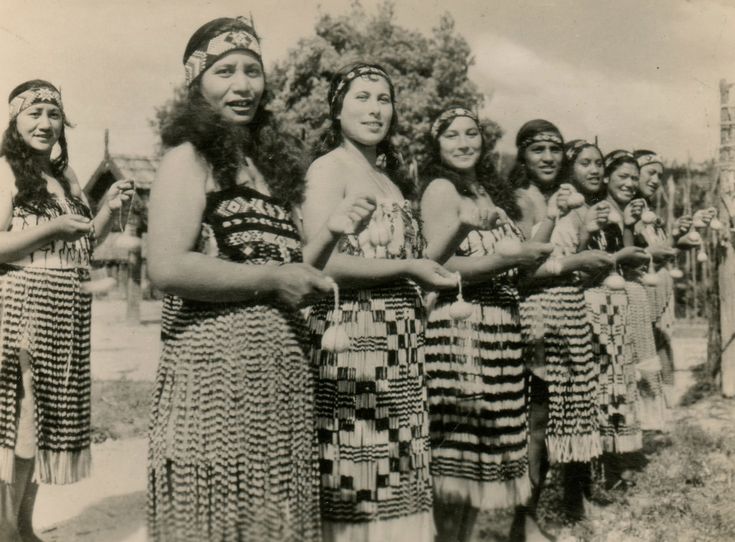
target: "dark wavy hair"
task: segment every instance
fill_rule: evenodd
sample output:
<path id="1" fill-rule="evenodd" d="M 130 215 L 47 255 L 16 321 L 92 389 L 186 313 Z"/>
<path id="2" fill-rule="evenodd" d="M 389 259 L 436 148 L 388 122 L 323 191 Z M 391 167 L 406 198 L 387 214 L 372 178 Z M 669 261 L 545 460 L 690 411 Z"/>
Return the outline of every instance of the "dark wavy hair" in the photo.
<path id="1" fill-rule="evenodd" d="M 512 186 L 503 178 L 499 175 L 495 166 L 495 157 L 488 149 L 483 131 L 479 125 L 477 126 L 482 140 L 480 158 L 475 166 L 475 173 L 478 184 L 487 191 L 495 205 L 503 209 L 511 219 L 517 220 L 521 218 L 521 213 Z M 468 197 L 475 197 L 471 182 L 457 171 L 443 163 L 440 156 L 440 148 L 439 137 L 457 117 L 453 117 L 439 124 L 437 138 L 428 136 L 429 146 L 429 156 L 420 169 L 420 194 L 424 191 L 433 180 L 440 178 L 450 180 L 460 195 Z"/>
<path id="2" fill-rule="evenodd" d="M 312 153 L 312 159 L 319 158 L 341 145 L 343 138 L 340 121 L 338 117 L 342 109 L 344 98 L 352 83 L 345 85 L 337 92 L 340 82 L 354 69 L 361 67 L 371 67 L 386 72 L 383 67 L 375 63 L 359 62 L 353 62 L 342 67 L 336 71 L 331 81 L 328 96 L 330 111 L 330 123 Z M 376 147 L 378 157 L 383 157 L 385 174 L 398 186 L 405 198 L 410 199 L 416 197 L 416 187 L 406 172 L 402 158 L 398 150 L 392 142 L 392 138 L 397 132 L 397 112 L 395 106 L 395 90 L 391 80 L 387 79 L 393 109 L 393 113 L 387 135 Z"/>
<path id="3" fill-rule="evenodd" d="M 37 153 L 24 141 L 17 128 L 17 118 L 11 119 L 8 126 L 3 134 L 0 146 L 0 156 L 5 157 L 13 172 L 17 189 L 17 193 L 14 199 L 14 205 L 25 207 L 38 212 L 50 208 L 61 211 L 57 201 L 48 190 L 46 182 L 43 177 L 44 172 L 41 165 L 37 159 Z M 62 109 L 62 116 L 63 122 L 58 142 L 60 150 L 57 156 L 51 159 L 51 169 L 49 173 L 59 182 L 68 198 L 74 199 L 71 194 L 69 181 L 64 174 L 69 164 L 68 145 L 65 135 L 65 127 L 72 127 Z M 59 92 L 57 88 L 49 82 L 41 79 L 35 79 L 23 83 L 12 90 L 8 99 L 9 103 L 18 95 L 30 89 L 48 88 L 54 91 Z"/>
<path id="4" fill-rule="evenodd" d="M 542 133 L 555 133 L 562 141 L 563 148 L 563 137 L 559 129 L 552 123 L 543 119 L 535 119 L 525 123 L 519 130 L 517 134 L 515 143 L 518 150 L 515 162 L 509 174 L 509 182 L 514 189 L 523 188 L 529 188 L 531 181 L 526 167 L 524 154 L 526 147 L 523 143 L 529 138 Z M 561 175 L 557 175 L 556 182 L 556 187 L 561 181 Z M 561 169 L 563 169 L 565 161 L 563 156 Z"/>
<path id="5" fill-rule="evenodd" d="M 291 205 L 302 203 L 305 184 L 304 178 L 305 166 L 303 149 L 300 140 L 279 131 L 272 115 L 266 108 L 271 96 L 266 90 L 258 105 L 252 121 L 246 125 L 237 125 L 228 121 L 206 101 L 201 92 L 201 76 L 192 82 L 185 94 L 175 99 L 161 128 L 161 140 L 164 148 L 170 148 L 189 142 L 212 168 L 213 176 L 222 189 L 228 189 L 237 185 L 237 173 L 247 157 L 251 158 L 263 176 L 274 198 L 285 204 Z M 184 60 L 202 39 L 206 39 L 213 32 L 226 31 L 229 19 L 218 20 L 206 24 L 192 36 L 186 49 Z"/>

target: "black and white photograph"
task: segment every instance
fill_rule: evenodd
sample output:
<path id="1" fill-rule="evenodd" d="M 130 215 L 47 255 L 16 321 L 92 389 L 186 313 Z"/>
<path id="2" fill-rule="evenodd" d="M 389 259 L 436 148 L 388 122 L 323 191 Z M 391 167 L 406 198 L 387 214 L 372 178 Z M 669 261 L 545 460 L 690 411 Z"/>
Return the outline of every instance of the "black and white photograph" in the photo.
<path id="1" fill-rule="evenodd" d="M 735 538 L 735 0 L 0 0 L 0 542 L 719 542 Z"/>

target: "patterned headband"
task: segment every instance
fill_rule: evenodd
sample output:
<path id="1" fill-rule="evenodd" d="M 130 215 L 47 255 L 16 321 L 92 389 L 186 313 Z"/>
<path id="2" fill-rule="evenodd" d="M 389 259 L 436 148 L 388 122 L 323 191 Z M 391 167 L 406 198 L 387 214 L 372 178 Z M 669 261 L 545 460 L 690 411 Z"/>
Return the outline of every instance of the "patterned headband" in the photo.
<path id="1" fill-rule="evenodd" d="M 629 158 L 635 160 L 633 155 L 630 151 L 620 150 L 618 151 L 614 151 L 606 156 L 604 161 L 604 165 L 606 169 L 612 164 L 616 161 L 622 158 Z"/>
<path id="2" fill-rule="evenodd" d="M 576 158 L 576 157 L 584 148 L 591 147 L 597 148 L 596 144 L 588 142 L 589 141 L 583 139 L 579 139 L 571 142 L 568 142 L 565 151 L 565 155 L 566 159 L 570 162 Z"/>
<path id="3" fill-rule="evenodd" d="M 262 55 L 259 40 L 253 31 L 242 27 L 240 28 L 227 30 L 199 44 L 187 59 L 185 63 L 185 74 L 187 87 L 195 80 L 224 54 L 234 50 L 246 50 L 252 52 L 260 60 Z M 236 19 L 246 25 L 251 26 L 249 21 L 241 16 Z"/>
<path id="4" fill-rule="evenodd" d="M 59 92 L 49 87 L 39 87 L 26 90 L 13 98 L 9 103 L 9 112 L 10 120 L 15 119 L 20 112 L 37 103 L 47 103 L 55 105 L 63 111 L 61 96 Z"/>
<path id="5" fill-rule="evenodd" d="M 382 69 L 372 66 L 363 65 L 354 68 L 342 77 L 337 86 L 330 100 L 330 107 L 333 106 L 337 98 L 340 94 L 347 86 L 351 82 L 358 77 L 369 75 L 374 75 L 382 77 L 392 85 L 391 80 L 387 73 Z"/>
<path id="6" fill-rule="evenodd" d="M 554 133 L 546 132 L 542 132 L 527 138 L 523 140 L 519 146 L 519 148 L 524 148 L 529 146 L 534 143 L 539 142 L 550 142 L 555 143 L 559 145 L 563 145 L 563 141 L 561 137 Z"/>
<path id="7" fill-rule="evenodd" d="M 657 163 L 663 166 L 663 161 L 661 157 L 656 154 L 652 153 L 650 154 L 646 154 L 639 156 L 636 160 L 640 168 L 649 164 L 655 164 Z"/>
<path id="8" fill-rule="evenodd" d="M 461 107 L 455 107 L 444 111 L 433 123 L 430 130 L 431 135 L 434 139 L 438 138 L 440 126 L 444 123 L 458 117 L 467 117 L 473 120 L 476 124 L 480 125 L 477 117 L 471 110 Z"/>

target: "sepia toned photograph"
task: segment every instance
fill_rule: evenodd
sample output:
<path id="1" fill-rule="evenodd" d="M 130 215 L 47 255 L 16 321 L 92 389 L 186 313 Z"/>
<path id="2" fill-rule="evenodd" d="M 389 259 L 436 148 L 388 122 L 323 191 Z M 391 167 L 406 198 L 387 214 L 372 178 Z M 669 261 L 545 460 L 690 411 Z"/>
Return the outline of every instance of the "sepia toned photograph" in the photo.
<path id="1" fill-rule="evenodd" d="M 714 542 L 735 540 L 735 4 L 730 0 L 107 0 L 0 0 L 0 520 L 0 542 Z"/>

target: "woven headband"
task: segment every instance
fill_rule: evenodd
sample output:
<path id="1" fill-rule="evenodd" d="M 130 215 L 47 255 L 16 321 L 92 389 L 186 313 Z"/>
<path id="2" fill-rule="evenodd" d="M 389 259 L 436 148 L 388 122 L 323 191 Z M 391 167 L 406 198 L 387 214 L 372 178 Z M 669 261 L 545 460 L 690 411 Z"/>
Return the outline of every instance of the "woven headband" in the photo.
<path id="1" fill-rule="evenodd" d="M 639 156 L 636 160 L 640 168 L 649 164 L 655 164 L 657 163 L 663 166 L 663 160 L 659 155 L 655 154 L 646 154 Z"/>
<path id="2" fill-rule="evenodd" d="M 563 141 L 559 135 L 552 133 L 547 132 L 543 132 L 538 134 L 534 135 L 523 140 L 519 146 L 519 148 L 524 148 L 529 146 L 534 143 L 539 142 L 550 142 L 555 143 L 559 145 L 563 145 Z"/>
<path id="3" fill-rule="evenodd" d="M 39 87 L 26 90 L 13 98 L 9 103 L 9 112 L 10 120 L 15 119 L 20 112 L 37 103 L 47 103 L 55 105 L 63 111 L 61 96 L 59 92 L 54 89 L 47 87 Z"/>
<path id="4" fill-rule="evenodd" d="M 438 138 L 440 126 L 444 123 L 458 117 L 467 117 L 473 120 L 476 124 L 480 125 L 477 117 L 471 110 L 461 107 L 455 107 L 444 111 L 433 123 L 430 130 L 431 135 L 434 139 Z"/>
<path id="5" fill-rule="evenodd" d="M 185 63 L 185 74 L 187 87 L 195 80 L 224 54 L 234 50 L 246 50 L 251 52 L 261 59 L 261 50 L 259 40 L 255 34 L 243 28 L 238 28 L 225 31 L 202 43 L 190 54 Z M 249 24 L 247 20 L 243 18 L 237 19 Z"/>
<path id="6" fill-rule="evenodd" d="M 598 148 L 597 145 L 588 141 L 583 139 L 579 139 L 572 142 L 568 142 L 565 151 L 565 156 L 567 160 L 571 162 L 584 148 L 591 147 Z"/>
<path id="7" fill-rule="evenodd" d="M 606 169 L 614 162 L 622 158 L 629 158 L 635 160 L 633 155 L 630 151 L 621 150 L 619 151 L 615 151 L 607 156 L 605 158 L 604 164 Z"/>
<path id="8" fill-rule="evenodd" d="M 341 78 L 331 98 L 330 106 L 334 105 L 337 98 L 350 82 L 359 77 L 369 75 L 374 75 L 382 77 L 390 83 L 391 81 L 387 73 L 382 69 L 372 66 L 363 66 L 365 65 L 356 67 L 351 70 Z"/>

